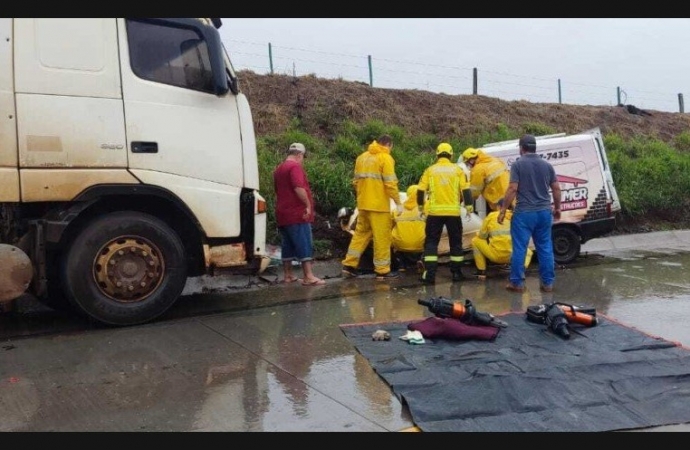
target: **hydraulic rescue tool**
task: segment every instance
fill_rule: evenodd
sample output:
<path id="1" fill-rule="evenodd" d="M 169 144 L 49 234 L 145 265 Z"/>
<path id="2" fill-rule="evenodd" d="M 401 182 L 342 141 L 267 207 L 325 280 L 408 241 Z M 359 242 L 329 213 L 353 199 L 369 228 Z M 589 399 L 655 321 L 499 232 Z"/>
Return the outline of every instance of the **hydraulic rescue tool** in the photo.
<path id="1" fill-rule="evenodd" d="M 422 299 L 418 299 L 418 304 L 426 306 L 430 312 L 436 315 L 437 317 L 457 319 L 468 325 L 488 325 L 503 328 L 507 327 L 507 323 L 486 312 L 478 312 L 472 303 L 468 298 L 464 303 L 458 301 L 454 301 L 440 296 L 430 298 L 426 300 Z"/>
<path id="2" fill-rule="evenodd" d="M 528 306 L 526 312 L 526 317 L 528 321 L 547 325 L 549 329 L 558 335 L 569 340 L 570 334 L 568 327 L 569 324 L 578 324 L 589 327 L 596 326 L 598 322 L 595 308 L 579 306 L 557 302 L 551 302 L 553 303 Z"/>

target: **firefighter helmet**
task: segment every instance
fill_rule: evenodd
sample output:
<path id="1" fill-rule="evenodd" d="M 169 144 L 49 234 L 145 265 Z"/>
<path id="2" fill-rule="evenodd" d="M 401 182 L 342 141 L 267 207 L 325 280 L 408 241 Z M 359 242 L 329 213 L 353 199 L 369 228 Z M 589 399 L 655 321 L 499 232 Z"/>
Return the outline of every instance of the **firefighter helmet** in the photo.
<path id="1" fill-rule="evenodd" d="M 462 154 L 462 158 L 465 163 L 469 160 L 473 158 L 476 158 L 479 154 L 479 150 L 474 148 L 467 148 Z"/>
<path id="2" fill-rule="evenodd" d="M 453 154 L 453 149 L 451 145 L 447 143 L 443 142 L 443 143 L 439 144 L 436 150 L 436 155 L 441 155 L 439 154 L 445 153 L 449 154 L 451 157 Z"/>

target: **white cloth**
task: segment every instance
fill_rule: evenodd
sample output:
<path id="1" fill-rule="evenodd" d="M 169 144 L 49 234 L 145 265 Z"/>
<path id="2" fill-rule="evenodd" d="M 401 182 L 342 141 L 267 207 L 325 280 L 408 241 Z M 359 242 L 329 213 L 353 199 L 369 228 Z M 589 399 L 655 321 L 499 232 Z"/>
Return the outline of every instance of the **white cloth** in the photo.
<path id="1" fill-rule="evenodd" d="M 425 342 L 424 338 L 420 331 L 416 331 L 408 330 L 406 334 L 402 336 L 399 337 L 399 339 L 407 341 L 410 344 L 424 344 Z"/>

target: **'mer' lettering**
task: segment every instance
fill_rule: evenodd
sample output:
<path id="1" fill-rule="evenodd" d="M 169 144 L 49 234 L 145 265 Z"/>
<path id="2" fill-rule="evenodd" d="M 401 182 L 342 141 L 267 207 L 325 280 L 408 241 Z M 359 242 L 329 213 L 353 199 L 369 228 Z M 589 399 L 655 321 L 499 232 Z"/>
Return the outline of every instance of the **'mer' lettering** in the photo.
<path id="1" fill-rule="evenodd" d="M 576 201 L 580 200 L 587 199 L 587 188 L 584 187 L 580 188 L 568 189 L 562 191 L 562 197 L 561 201 L 563 202 Z"/>

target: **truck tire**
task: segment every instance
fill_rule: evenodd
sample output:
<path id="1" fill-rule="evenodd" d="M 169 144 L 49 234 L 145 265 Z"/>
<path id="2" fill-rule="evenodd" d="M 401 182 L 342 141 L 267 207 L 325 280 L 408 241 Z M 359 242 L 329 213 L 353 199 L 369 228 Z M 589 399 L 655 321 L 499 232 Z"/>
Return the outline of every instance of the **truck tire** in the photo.
<path id="1" fill-rule="evenodd" d="M 581 248 L 581 240 L 576 231 L 569 227 L 560 226 L 552 228 L 552 239 L 554 254 L 554 259 L 557 264 L 562 265 L 572 263 L 579 256 Z"/>
<path id="2" fill-rule="evenodd" d="M 88 223 L 76 236 L 67 250 L 62 268 L 62 287 L 67 298 L 75 307 L 97 321 L 108 325 L 125 326 L 149 322 L 164 313 L 178 299 L 187 281 L 187 268 L 184 247 L 178 234 L 160 219 L 145 213 L 129 211 L 122 211 L 104 215 Z"/>

